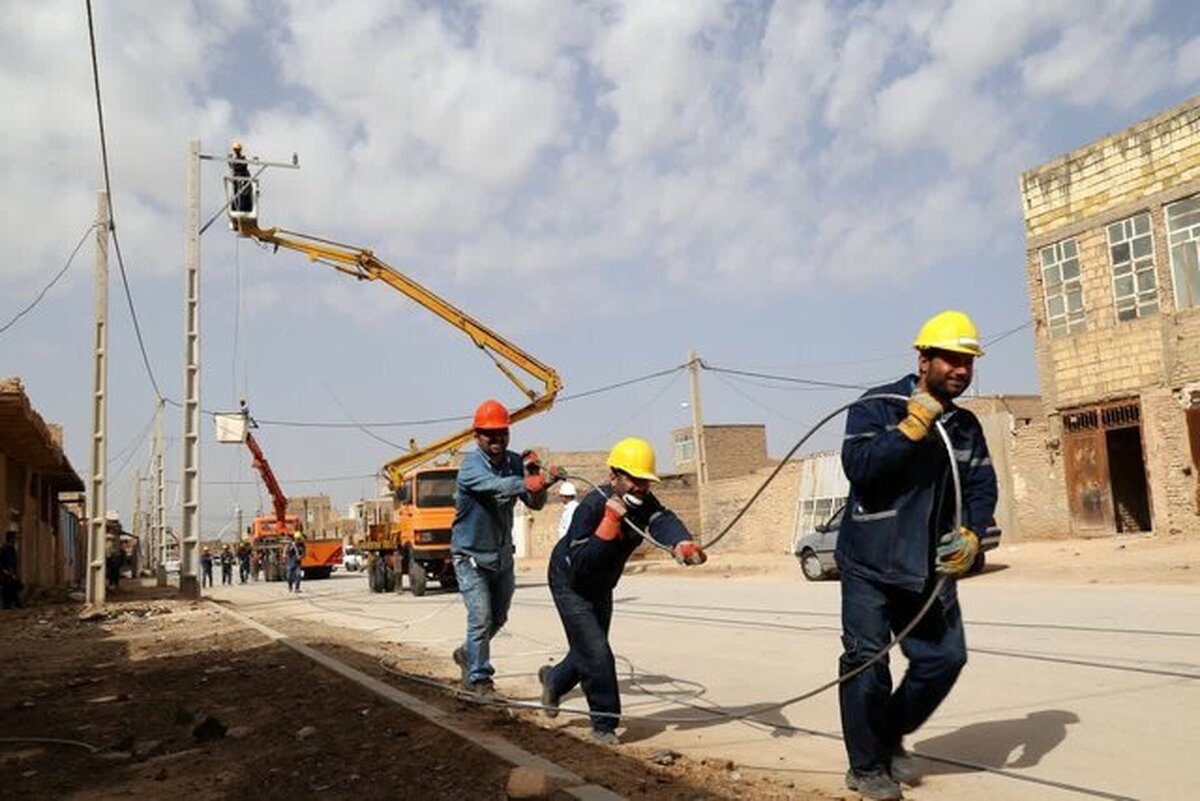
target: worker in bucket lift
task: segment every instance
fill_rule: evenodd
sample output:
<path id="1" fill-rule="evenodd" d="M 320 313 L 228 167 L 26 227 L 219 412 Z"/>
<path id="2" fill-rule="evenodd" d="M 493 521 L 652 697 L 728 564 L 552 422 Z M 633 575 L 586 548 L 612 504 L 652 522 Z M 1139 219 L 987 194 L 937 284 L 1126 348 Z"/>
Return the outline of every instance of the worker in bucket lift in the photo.
<path id="1" fill-rule="evenodd" d="M 515 585 L 512 532 L 514 504 L 519 498 L 529 509 L 542 509 L 546 501 L 548 487 L 566 474 L 556 468 L 543 469 L 534 452 L 519 454 L 508 450 L 510 417 L 505 407 L 495 400 L 487 400 L 477 408 L 472 421 L 477 449 L 466 456 L 457 473 L 455 517 L 452 526 L 451 552 L 459 590 L 467 610 L 466 642 L 454 650 L 453 659 L 460 669 L 464 689 L 484 699 L 494 695 L 493 667 L 490 661 L 490 642 L 506 622 Z"/>
<path id="2" fill-rule="evenodd" d="M 542 665 L 537 674 L 542 687 L 541 702 L 548 716 L 555 717 L 560 699 L 577 685 L 582 685 L 592 716 L 592 739 L 608 746 L 618 742 L 616 730 L 621 709 L 614 656 L 608 641 L 613 605 L 613 590 L 629 557 L 643 540 L 633 526 L 669 548 L 680 564 L 697 565 L 705 563 L 706 555 L 674 513 L 664 507 L 650 490 L 651 483 L 657 482 L 655 453 L 649 443 L 639 438 L 625 438 L 613 447 L 606 462 L 610 470 L 608 482 L 587 494 L 576 509 L 566 536 L 557 540 L 548 565 L 549 587 L 569 643 L 569 653 L 557 665 Z"/>
<path id="3" fill-rule="evenodd" d="M 232 177 L 232 195 L 230 201 L 230 210 L 253 224 L 256 216 L 254 206 L 253 185 L 249 168 L 244 155 L 240 141 L 235 140 L 232 144 L 229 159 L 229 165 Z"/>
<path id="4" fill-rule="evenodd" d="M 983 355 L 975 325 L 962 311 L 945 311 L 927 320 L 916 337 L 917 373 L 865 393 L 904 395 L 908 404 L 882 399 L 855 404 L 849 411 L 841 454 L 843 467 L 850 484 L 847 511 L 840 528 L 835 557 L 841 576 L 843 651 L 839 663 L 839 676 L 857 669 L 887 647 L 891 637 L 913 620 L 935 589 L 939 575 L 946 576 L 939 595 L 921 621 L 899 644 L 909 666 L 895 692 L 886 656 L 839 686 L 842 731 L 849 761 L 846 785 L 868 799 L 902 799 L 901 784 L 916 785 L 921 779 L 919 767 L 903 746 L 903 738 L 921 726 L 950 691 L 967 659 L 961 611 L 956 597 L 956 578 L 968 572 L 979 550 L 978 535 L 991 521 L 997 501 L 997 482 L 979 420 L 953 402 L 971 385 L 974 359 Z M 948 434 L 961 480 L 962 516 L 956 528 L 954 487 L 948 452 L 934 425 L 939 419 Z"/>

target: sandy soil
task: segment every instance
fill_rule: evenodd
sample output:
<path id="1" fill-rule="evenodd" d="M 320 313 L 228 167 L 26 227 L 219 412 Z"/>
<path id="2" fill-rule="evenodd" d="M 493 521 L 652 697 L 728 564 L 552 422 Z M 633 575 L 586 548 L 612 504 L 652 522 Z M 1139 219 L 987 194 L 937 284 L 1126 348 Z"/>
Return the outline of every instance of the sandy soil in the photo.
<path id="1" fill-rule="evenodd" d="M 458 737 L 382 700 L 238 623 L 206 602 L 176 601 L 154 588 L 129 588 L 94 620 L 81 620 L 78 604 L 52 604 L 0 614 L 0 681 L 6 690 L 0 703 L 0 737 L 23 741 L 0 743 L 0 783 L 5 798 L 326 798 L 503 799 L 511 766 Z M 366 636 L 306 622 L 303 640 L 368 673 L 461 714 L 480 730 L 489 730 L 628 797 L 641 799 L 826 798 L 797 788 L 743 776 L 732 763 L 702 764 L 675 755 L 668 766 L 649 763 L 652 752 L 606 749 L 537 725 L 534 715 L 482 709 L 455 701 L 449 694 L 406 682 L 385 670 L 380 658 L 403 656 Z M 71 742 L 41 743 L 25 738 L 54 738 Z"/>

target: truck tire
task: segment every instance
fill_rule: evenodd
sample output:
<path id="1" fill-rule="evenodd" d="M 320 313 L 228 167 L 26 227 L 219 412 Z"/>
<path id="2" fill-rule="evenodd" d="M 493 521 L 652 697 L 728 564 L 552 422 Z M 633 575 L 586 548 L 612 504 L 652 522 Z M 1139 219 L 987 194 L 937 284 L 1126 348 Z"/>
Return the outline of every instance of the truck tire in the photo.
<path id="1" fill-rule="evenodd" d="M 427 582 L 427 576 L 425 568 L 419 561 L 412 559 L 410 562 L 408 575 L 410 584 L 410 590 L 414 596 L 419 597 L 425 594 Z"/>

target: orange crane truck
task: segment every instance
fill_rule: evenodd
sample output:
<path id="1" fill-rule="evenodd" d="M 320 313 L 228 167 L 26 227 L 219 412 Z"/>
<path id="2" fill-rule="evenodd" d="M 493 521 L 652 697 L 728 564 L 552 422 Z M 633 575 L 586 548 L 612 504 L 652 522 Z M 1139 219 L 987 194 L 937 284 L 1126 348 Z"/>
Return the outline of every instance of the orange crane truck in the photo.
<path id="1" fill-rule="evenodd" d="M 296 533 L 303 533 L 303 525 L 298 516 L 287 514 L 287 500 L 264 453 L 251 432 L 246 430 L 245 442 L 252 455 L 252 465 L 260 474 L 272 499 L 274 515 L 255 516 L 252 526 L 252 547 L 258 552 L 266 581 L 282 581 L 285 577 L 285 549 Z M 328 578 L 333 571 L 333 567 L 341 562 L 343 549 L 340 537 L 319 539 L 305 537 L 305 553 L 301 565 L 304 579 Z M 242 410 L 249 425 L 253 424 L 243 401 Z"/>

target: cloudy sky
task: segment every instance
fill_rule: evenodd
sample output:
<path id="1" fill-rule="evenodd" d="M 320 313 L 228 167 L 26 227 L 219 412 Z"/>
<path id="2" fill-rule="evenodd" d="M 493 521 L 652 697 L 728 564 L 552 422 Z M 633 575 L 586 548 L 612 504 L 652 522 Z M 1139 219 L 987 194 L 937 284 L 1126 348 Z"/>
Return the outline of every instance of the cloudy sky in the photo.
<path id="1" fill-rule="evenodd" d="M 100 0 L 93 12 L 115 220 L 130 291 L 154 380 L 169 400 L 183 397 L 183 210 L 188 139 L 219 156 L 235 137 L 263 161 L 299 158 L 300 170 L 268 170 L 262 179 L 261 222 L 367 247 L 559 370 L 568 400 L 514 430 L 514 444 L 601 450 L 628 433 L 652 438 L 669 470 L 669 429 L 689 423 L 687 374 L 679 373 L 571 401 L 571 395 L 680 365 L 693 346 L 711 366 L 852 385 L 878 384 L 911 368 L 910 342 L 922 319 L 945 307 L 966 309 L 990 341 L 1028 322 L 1018 178 L 1024 170 L 1189 98 L 1200 84 L 1200 5 L 1142 0 L 897 0 L 877 3 L 509 0 L 505 2 L 147 2 Z M 516 406 L 521 396 L 461 334 L 383 285 L 361 284 L 294 254 L 266 252 L 217 223 L 202 237 L 202 407 L 231 410 L 244 395 L 263 424 L 258 436 L 290 494 L 328 492 L 339 505 L 376 490 L 369 476 L 405 442 L 445 435 L 453 426 L 404 423 L 466 413 L 488 395 Z M 82 476 L 89 472 L 93 245 L 88 233 L 103 178 L 85 2 L 45 1 L 0 6 L 0 102 L 5 110 L 0 167 L 8 200 L 0 245 L 0 327 L 28 306 L 88 237 L 72 264 L 35 307 L 0 334 L 0 375 L 19 375 L 43 417 L 64 424 L 68 455 Z M 134 471 L 147 463 L 155 390 L 140 354 L 114 253 L 110 294 L 110 507 L 128 512 Z M 855 392 L 709 372 L 701 379 L 708 422 L 764 422 L 777 456 L 814 420 Z M 217 445 L 204 418 L 204 535 L 227 527 L 233 508 L 269 505 L 240 447 Z M 979 366 L 980 392 L 1037 392 L 1031 332 L 1027 327 L 995 343 Z M 204 219 L 221 208 L 223 164 L 206 160 L 202 168 Z M 167 406 L 169 501 L 176 498 L 181 412 Z"/>

